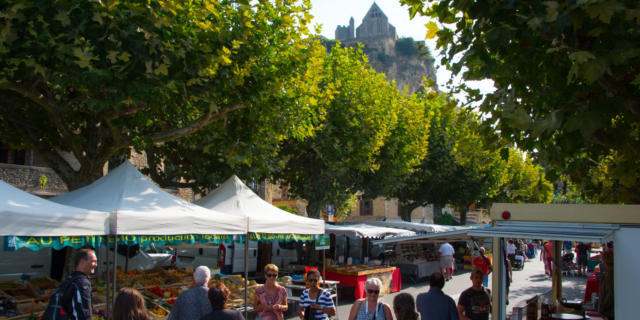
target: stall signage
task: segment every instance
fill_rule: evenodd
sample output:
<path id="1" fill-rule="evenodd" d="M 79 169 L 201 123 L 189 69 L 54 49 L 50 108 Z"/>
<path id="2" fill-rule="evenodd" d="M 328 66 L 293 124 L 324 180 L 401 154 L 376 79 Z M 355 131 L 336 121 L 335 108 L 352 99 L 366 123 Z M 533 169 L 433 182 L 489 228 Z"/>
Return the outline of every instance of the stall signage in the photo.
<path id="1" fill-rule="evenodd" d="M 316 250 L 326 250 L 330 249 L 330 237 L 327 235 L 321 235 L 316 238 L 315 246 Z"/>
<path id="2" fill-rule="evenodd" d="M 42 248 L 52 248 L 59 250 L 65 247 L 81 248 L 87 245 L 94 247 L 99 247 L 103 242 L 107 241 L 105 236 L 62 236 L 58 237 L 38 236 L 27 237 L 17 236 L 9 236 L 5 238 L 5 251 L 14 251 L 24 247 L 34 250 L 38 250 Z M 194 244 L 195 243 L 209 243 L 230 242 L 234 240 L 234 235 L 224 235 L 188 234 L 186 235 L 121 235 L 117 237 L 118 244 L 135 245 L 148 246 L 152 244 L 159 246 L 176 245 L 182 243 Z M 109 243 L 115 243 L 116 237 L 107 237 Z"/>
<path id="3" fill-rule="evenodd" d="M 65 247 L 81 248 L 87 246 L 97 248 L 108 239 L 109 244 L 115 243 L 116 237 L 96 236 L 62 236 L 58 237 L 44 236 L 6 236 L 4 243 L 4 251 L 13 251 L 23 248 L 29 248 L 32 250 L 38 250 L 44 248 L 52 248 L 59 250 Z M 199 243 L 212 243 L 217 244 L 221 242 L 231 242 L 235 239 L 238 242 L 244 242 L 244 235 L 220 235 L 198 234 L 187 234 L 183 235 L 121 235 L 117 236 L 117 240 L 118 244 L 149 246 L 153 244 L 157 246 L 172 246 L 184 243 L 190 244 Z M 317 235 L 283 234 L 250 233 L 250 240 L 267 241 L 314 241 Z"/>
<path id="4" fill-rule="evenodd" d="M 251 233 L 249 237 L 250 240 L 265 241 L 314 241 L 317 235 L 297 234 L 278 234 L 256 233 Z"/>

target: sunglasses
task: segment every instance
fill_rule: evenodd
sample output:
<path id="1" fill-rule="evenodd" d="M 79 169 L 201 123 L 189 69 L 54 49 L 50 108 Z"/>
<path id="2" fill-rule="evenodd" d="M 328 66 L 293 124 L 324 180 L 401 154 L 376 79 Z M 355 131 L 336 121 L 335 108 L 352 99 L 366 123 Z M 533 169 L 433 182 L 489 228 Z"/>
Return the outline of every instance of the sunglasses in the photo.
<path id="1" fill-rule="evenodd" d="M 318 282 L 318 279 L 310 278 L 306 280 L 308 281 L 306 282 L 312 282 L 310 283 L 317 282 Z"/>
<path id="2" fill-rule="evenodd" d="M 266 277 L 271 278 L 275 278 L 279 275 L 275 274 L 266 274 Z"/>
<path id="3" fill-rule="evenodd" d="M 367 292 L 370 294 L 374 294 L 378 295 L 380 291 L 378 290 L 369 290 L 368 288 Z"/>

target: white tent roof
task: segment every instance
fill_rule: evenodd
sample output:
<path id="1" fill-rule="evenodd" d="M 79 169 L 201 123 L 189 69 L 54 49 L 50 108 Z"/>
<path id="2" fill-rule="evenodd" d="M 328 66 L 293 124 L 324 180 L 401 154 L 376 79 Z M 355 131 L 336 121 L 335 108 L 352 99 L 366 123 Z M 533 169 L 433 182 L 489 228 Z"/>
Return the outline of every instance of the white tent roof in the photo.
<path id="1" fill-rule="evenodd" d="M 109 213 L 71 207 L 52 202 L 27 193 L 0 180 L 0 236 L 69 236 L 92 235 L 107 235 Z"/>
<path id="2" fill-rule="evenodd" d="M 394 228 L 383 227 L 360 223 L 361 224 L 339 225 L 333 225 L 327 224 L 325 227 L 326 234 L 345 235 L 353 237 L 368 238 L 383 238 L 389 236 L 398 237 L 396 236 L 405 237 L 416 236 L 415 232 L 407 230 Z"/>
<path id="3" fill-rule="evenodd" d="M 237 176 L 234 175 L 228 179 L 219 187 L 204 197 L 194 202 L 194 203 L 207 208 L 213 209 L 240 217 L 248 217 L 249 221 L 249 231 L 259 233 L 286 234 L 324 234 L 325 226 L 324 221 L 320 219 L 314 219 L 300 216 L 287 212 L 276 207 L 263 200 L 241 181 Z"/>
<path id="4" fill-rule="evenodd" d="M 423 233 L 435 233 L 448 232 L 452 231 L 469 229 L 469 226 L 451 226 L 432 224 L 419 223 L 399 220 L 387 220 L 383 221 L 379 221 L 365 222 L 372 225 L 404 229 L 418 232 Z"/>
<path id="5" fill-rule="evenodd" d="M 53 198 L 52 201 L 77 207 L 112 212 L 117 212 L 117 234 L 142 235 L 210 234 L 246 234 L 246 220 L 242 217 L 235 216 L 203 208 L 167 193 L 149 180 L 130 163 L 126 161 L 108 174 L 89 185 L 66 194 Z"/>

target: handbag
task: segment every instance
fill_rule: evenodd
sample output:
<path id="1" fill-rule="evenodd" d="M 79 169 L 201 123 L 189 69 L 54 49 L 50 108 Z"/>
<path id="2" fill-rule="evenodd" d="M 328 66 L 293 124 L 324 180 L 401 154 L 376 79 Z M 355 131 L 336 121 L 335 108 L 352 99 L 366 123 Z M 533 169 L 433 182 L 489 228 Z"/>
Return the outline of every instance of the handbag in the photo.
<path id="1" fill-rule="evenodd" d="M 304 320 L 314 320 L 315 318 L 315 309 L 313 309 L 309 306 L 307 307 L 305 307 L 304 314 Z M 319 298 L 323 292 L 323 290 L 320 290 L 317 295 L 315 303 L 317 304 L 319 300 Z"/>

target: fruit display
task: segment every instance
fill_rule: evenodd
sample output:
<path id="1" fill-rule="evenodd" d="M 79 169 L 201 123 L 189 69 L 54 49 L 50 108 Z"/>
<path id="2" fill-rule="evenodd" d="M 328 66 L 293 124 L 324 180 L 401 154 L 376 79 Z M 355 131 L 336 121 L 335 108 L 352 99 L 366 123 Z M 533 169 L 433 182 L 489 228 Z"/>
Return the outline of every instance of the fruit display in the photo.
<path id="1" fill-rule="evenodd" d="M 327 270 L 333 272 L 346 275 L 353 275 L 358 276 L 372 274 L 376 273 L 391 272 L 396 269 L 393 267 L 385 267 L 373 265 L 351 264 L 353 265 L 349 265 L 341 267 L 333 267 L 327 268 Z"/>

